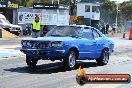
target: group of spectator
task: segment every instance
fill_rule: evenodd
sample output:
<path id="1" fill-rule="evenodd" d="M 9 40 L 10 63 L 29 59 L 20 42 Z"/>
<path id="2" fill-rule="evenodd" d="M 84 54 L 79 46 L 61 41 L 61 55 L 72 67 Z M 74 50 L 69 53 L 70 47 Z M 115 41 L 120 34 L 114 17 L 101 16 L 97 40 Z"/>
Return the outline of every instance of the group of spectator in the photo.
<path id="1" fill-rule="evenodd" d="M 104 22 L 102 25 L 98 25 L 101 27 L 99 27 L 100 31 L 104 34 L 108 34 L 109 32 L 110 27 L 111 28 L 109 24 L 107 23 L 105 24 Z M 116 24 L 114 22 L 112 25 L 112 33 L 115 34 L 116 32 Z"/>

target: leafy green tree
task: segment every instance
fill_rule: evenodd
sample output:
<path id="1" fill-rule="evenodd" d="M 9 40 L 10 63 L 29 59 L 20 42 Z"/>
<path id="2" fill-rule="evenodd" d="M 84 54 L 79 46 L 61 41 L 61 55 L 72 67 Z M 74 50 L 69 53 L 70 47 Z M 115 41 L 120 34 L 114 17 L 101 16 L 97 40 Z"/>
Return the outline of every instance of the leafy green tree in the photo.
<path id="1" fill-rule="evenodd" d="M 36 2 L 40 2 L 40 0 L 21 0 L 21 3 L 19 3 L 23 6 L 27 7 L 32 6 L 32 3 Z"/>
<path id="2" fill-rule="evenodd" d="M 52 0 L 39 0 L 39 2 L 48 3 L 52 3 Z"/>
<path id="3" fill-rule="evenodd" d="M 120 9 L 122 16 L 124 19 L 123 18 L 124 21 L 131 20 L 132 20 L 132 3 L 128 2 L 125 2 L 120 5 Z"/>
<path id="4" fill-rule="evenodd" d="M 115 2 L 112 2 L 108 0 L 109 1 L 105 1 L 101 6 L 101 10 L 100 8 L 101 14 L 101 19 L 105 21 L 103 22 L 106 22 L 110 24 L 112 24 L 116 22 L 117 11 L 116 7 L 117 9 L 117 4 L 116 6 Z"/>
<path id="5" fill-rule="evenodd" d="M 108 0 L 81 0 L 81 2 L 99 2 L 102 3 L 110 1 Z"/>
<path id="6" fill-rule="evenodd" d="M 76 13 L 76 0 L 60 0 L 60 4 L 69 5 L 70 7 L 70 15 L 75 15 Z M 58 4 L 58 0 L 54 0 L 56 4 L 57 2 Z"/>

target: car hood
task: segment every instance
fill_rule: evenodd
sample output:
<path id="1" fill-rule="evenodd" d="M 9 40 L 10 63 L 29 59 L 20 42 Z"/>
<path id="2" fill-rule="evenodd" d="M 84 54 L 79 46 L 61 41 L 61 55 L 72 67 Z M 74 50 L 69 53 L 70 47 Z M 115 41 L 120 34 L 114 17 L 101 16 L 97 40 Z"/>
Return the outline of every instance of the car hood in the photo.
<path id="1" fill-rule="evenodd" d="M 9 24 L 9 26 L 14 27 L 21 28 L 21 26 L 12 24 Z"/>
<path id="2" fill-rule="evenodd" d="M 67 37 L 40 37 L 36 38 L 27 38 L 22 40 L 35 41 L 71 41 L 76 39 L 77 38 Z"/>
<path id="3" fill-rule="evenodd" d="M 3 24 L 4 26 L 8 26 L 17 28 L 21 28 L 21 26 L 12 24 Z"/>

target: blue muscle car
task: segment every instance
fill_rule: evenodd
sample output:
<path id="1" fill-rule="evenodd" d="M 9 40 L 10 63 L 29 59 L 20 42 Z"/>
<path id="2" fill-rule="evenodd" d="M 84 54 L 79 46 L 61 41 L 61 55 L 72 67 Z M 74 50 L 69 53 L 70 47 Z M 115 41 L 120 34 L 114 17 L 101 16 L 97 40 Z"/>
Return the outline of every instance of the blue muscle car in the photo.
<path id="1" fill-rule="evenodd" d="M 26 39 L 22 40 L 21 45 L 22 43 L 22 47 L 21 51 L 25 54 L 26 54 L 26 62 L 29 67 L 35 67 L 37 63 L 38 60 L 52 60 L 50 61 L 60 60 L 63 62 L 64 66 L 68 68 L 69 69 L 74 69 L 76 65 L 76 60 L 86 60 L 86 59 L 90 60 L 94 60 L 94 58 L 97 62 L 97 65 L 105 65 L 107 64 L 109 60 L 109 56 L 112 52 L 114 47 L 114 42 L 110 40 L 98 30 L 96 28 L 88 26 L 82 25 L 71 25 L 65 26 L 67 25 L 63 25 L 61 26 L 57 26 L 46 34 L 47 35 L 43 37 Z"/>

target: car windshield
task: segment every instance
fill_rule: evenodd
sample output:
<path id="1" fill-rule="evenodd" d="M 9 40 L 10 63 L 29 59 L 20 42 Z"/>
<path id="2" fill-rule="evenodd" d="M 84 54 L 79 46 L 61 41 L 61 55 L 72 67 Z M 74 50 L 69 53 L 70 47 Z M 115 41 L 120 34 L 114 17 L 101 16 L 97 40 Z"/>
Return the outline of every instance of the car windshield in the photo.
<path id="1" fill-rule="evenodd" d="M 52 30 L 47 33 L 46 35 L 47 37 L 50 36 L 57 36 L 62 37 L 67 36 L 72 37 L 76 37 L 80 36 L 81 27 L 67 26 L 58 26 L 56 27 Z"/>
<path id="2" fill-rule="evenodd" d="M 12 24 L 6 19 L 2 19 L 4 18 L 0 19 L 1 23 L 6 24 Z"/>

